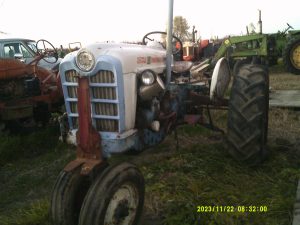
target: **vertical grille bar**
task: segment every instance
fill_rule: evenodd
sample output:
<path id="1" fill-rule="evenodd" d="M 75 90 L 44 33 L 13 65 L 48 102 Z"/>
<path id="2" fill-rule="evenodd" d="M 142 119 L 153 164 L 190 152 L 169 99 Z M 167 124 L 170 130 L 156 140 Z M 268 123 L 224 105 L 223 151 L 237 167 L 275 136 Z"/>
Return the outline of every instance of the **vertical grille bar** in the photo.
<path id="1" fill-rule="evenodd" d="M 67 82 L 78 83 L 78 76 L 79 74 L 74 70 L 70 70 L 66 72 L 66 74 L 65 78 Z"/>
<path id="2" fill-rule="evenodd" d="M 78 113 L 77 106 L 77 102 L 69 102 L 70 106 L 71 113 Z"/>
<path id="3" fill-rule="evenodd" d="M 77 98 L 78 94 L 77 96 L 77 87 L 75 86 L 68 86 L 67 88 L 68 92 L 68 96 L 71 98 Z"/>

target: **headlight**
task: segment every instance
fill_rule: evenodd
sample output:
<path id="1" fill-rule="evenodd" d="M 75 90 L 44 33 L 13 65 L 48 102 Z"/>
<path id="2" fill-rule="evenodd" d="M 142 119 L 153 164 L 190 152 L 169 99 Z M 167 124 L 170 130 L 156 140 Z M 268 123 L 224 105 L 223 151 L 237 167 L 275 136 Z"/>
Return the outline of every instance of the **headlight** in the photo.
<path id="1" fill-rule="evenodd" d="M 155 77 L 156 77 L 154 72 L 150 70 L 146 70 L 142 72 L 141 76 L 141 80 L 144 85 L 152 85 L 155 81 Z"/>
<path id="2" fill-rule="evenodd" d="M 92 53 L 85 49 L 81 49 L 77 54 L 76 61 L 77 66 L 83 71 L 87 72 L 91 70 L 92 70 L 93 66 L 94 68 L 95 63 L 95 59 Z"/>

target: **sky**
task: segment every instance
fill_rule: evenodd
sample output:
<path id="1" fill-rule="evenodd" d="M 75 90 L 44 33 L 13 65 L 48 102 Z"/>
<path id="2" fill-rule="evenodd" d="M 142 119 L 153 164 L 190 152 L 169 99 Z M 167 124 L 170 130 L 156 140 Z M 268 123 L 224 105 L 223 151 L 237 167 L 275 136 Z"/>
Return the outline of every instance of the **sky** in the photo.
<path id="1" fill-rule="evenodd" d="M 62 45 L 66 48 L 69 42 L 80 42 L 84 45 L 98 41 L 141 41 L 143 36 L 148 32 L 158 30 L 165 31 L 168 18 L 168 8 L 169 0 L 53 0 L 49 1 L 43 0 L 0 0 L 0 37 L 16 37 L 31 38 L 36 40 L 41 39 L 45 39 L 51 42 L 56 46 Z M 253 0 L 249 1 L 235 0 L 215 0 L 211 1 L 191 0 L 174 0 L 173 16 L 182 16 L 187 19 L 191 32 L 192 26 L 196 27 L 198 38 L 200 34 L 202 39 L 208 39 L 217 36 L 220 38 L 229 35 L 238 35 L 246 33 L 246 26 L 252 23 L 257 24 L 258 18 L 258 8 L 262 11 L 263 33 L 273 33 L 286 28 L 288 23 L 296 29 L 300 29 L 300 15 L 299 10 L 300 4 L 299 0 L 287 0 L 283 1 L 273 0 Z M 1 34 L 1 32 L 9 33 L 7 35 Z"/>

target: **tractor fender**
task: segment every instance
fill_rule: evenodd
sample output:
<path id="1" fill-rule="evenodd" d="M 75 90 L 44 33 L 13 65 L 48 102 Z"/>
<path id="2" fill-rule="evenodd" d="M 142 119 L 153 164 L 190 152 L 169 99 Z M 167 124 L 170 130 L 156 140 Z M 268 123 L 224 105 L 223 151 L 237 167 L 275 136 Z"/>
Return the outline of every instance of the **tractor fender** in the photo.
<path id="1" fill-rule="evenodd" d="M 218 60 L 215 67 L 213 71 L 213 74 L 211 79 L 210 92 L 210 99 L 213 101 L 223 98 L 223 97 L 228 86 L 231 78 L 230 70 L 228 62 L 223 56 L 222 58 Z"/>

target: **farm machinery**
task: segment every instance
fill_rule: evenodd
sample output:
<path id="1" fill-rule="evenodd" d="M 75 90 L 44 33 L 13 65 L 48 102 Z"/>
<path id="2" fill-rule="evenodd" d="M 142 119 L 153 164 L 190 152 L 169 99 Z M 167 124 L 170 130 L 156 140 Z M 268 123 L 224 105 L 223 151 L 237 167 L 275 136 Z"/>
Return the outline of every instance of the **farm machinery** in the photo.
<path id="1" fill-rule="evenodd" d="M 236 64 L 237 67 L 241 62 L 241 61 L 250 63 L 253 59 L 255 63 L 269 65 L 273 65 L 277 64 L 278 59 L 282 57 L 286 71 L 296 74 L 300 75 L 300 31 L 291 31 L 287 32 L 291 27 L 288 23 L 288 28 L 282 32 L 280 32 L 273 34 L 251 34 L 243 36 L 236 36 L 225 38 L 222 43 L 220 47 L 214 56 L 212 62 L 216 62 L 220 58 L 225 56 L 229 60 L 232 65 Z"/>
<path id="2" fill-rule="evenodd" d="M 60 80 L 56 69 L 50 70 L 39 66 L 39 62 L 44 59 L 48 67 L 48 65 L 56 63 L 58 59 L 56 51 L 52 44 L 45 40 L 41 40 L 37 42 L 39 49 L 35 46 L 36 51 L 33 59 L 29 62 L 25 63 L 23 60 L 23 55 L 16 58 L 0 58 L 0 107 L 1 129 L 9 129 L 13 131 L 19 131 L 20 128 L 29 127 L 35 124 L 46 124 L 50 118 L 50 112 L 63 104 L 63 98 L 62 91 L 60 87 Z M 9 46 L 11 51 L 17 42 L 15 41 L 10 45 L 6 45 L 5 47 Z"/>
<path id="3" fill-rule="evenodd" d="M 227 140 L 230 153 L 238 160 L 253 165 L 260 163 L 267 155 L 268 99 L 268 71 L 264 66 L 256 64 L 244 64 L 236 69 L 229 99 L 225 94 L 231 78 L 231 73 L 227 59 L 222 56 L 213 66 L 205 63 L 195 65 L 191 62 L 182 61 L 180 55 L 182 51 L 181 40 L 172 35 L 172 23 L 170 22 L 167 35 L 167 49 L 152 37 L 153 32 L 143 37 L 143 45 L 108 43 L 97 43 L 89 45 L 65 56 L 60 65 L 59 69 L 71 136 L 75 136 L 77 145 L 76 159 L 68 163 L 58 176 L 52 195 L 50 212 L 53 225 L 110 225 L 115 224 L 122 225 L 137 224 L 142 214 L 145 190 L 144 177 L 135 165 L 125 162 L 114 165 L 109 165 L 109 157 L 114 154 L 129 151 L 140 152 L 150 147 L 154 147 L 160 143 L 181 124 L 201 124 L 204 108 L 208 113 L 211 108 L 228 108 L 228 123 Z M 172 19 L 172 5 L 170 14 Z"/>
<path id="4" fill-rule="evenodd" d="M 229 62 L 231 67 L 237 67 L 243 63 L 251 63 L 252 60 L 255 63 L 263 64 L 271 66 L 277 64 L 279 58 L 283 59 L 285 70 L 294 74 L 299 75 L 300 73 L 300 30 L 292 30 L 294 29 L 291 25 L 287 24 L 287 28 L 285 30 L 270 34 L 262 34 L 262 28 L 261 13 L 259 10 L 259 32 L 250 34 L 247 28 L 247 35 L 239 36 L 225 37 L 222 41 L 218 41 L 207 43 L 208 40 L 203 40 L 198 43 L 189 43 L 186 47 L 184 59 L 188 61 L 197 60 L 205 58 L 209 58 L 211 63 L 214 65 L 221 57 L 226 57 Z"/>

